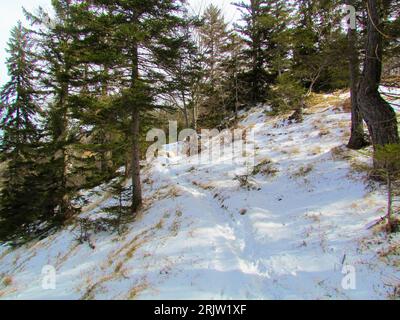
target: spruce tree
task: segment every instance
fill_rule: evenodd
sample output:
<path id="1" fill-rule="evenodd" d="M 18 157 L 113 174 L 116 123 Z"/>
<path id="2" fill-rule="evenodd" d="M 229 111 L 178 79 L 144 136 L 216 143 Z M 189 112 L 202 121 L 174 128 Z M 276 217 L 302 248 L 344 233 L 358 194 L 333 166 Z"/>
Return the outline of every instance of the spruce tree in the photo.
<path id="1" fill-rule="evenodd" d="M 200 23 L 197 18 L 189 17 L 185 17 L 184 23 L 180 29 L 179 34 L 181 41 L 178 45 L 178 55 L 171 65 L 165 67 L 165 71 L 168 75 L 169 81 L 166 81 L 166 100 L 175 108 L 181 111 L 183 115 L 186 128 L 191 128 L 196 129 L 197 123 L 197 111 L 199 104 L 201 94 L 200 89 L 200 84 L 206 71 L 202 69 L 202 56 L 199 47 L 194 39 L 193 34 Z"/>
<path id="2" fill-rule="evenodd" d="M 263 14 L 263 0 L 250 0 L 250 5 L 244 2 L 236 3 L 236 5 L 242 13 L 242 18 L 244 25 L 238 25 L 236 26 L 247 45 L 247 48 L 245 52 L 247 58 L 249 62 L 249 70 L 246 74 L 246 82 L 248 83 L 249 91 L 249 95 L 247 99 L 250 103 L 264 102 L 266 97 L 267 81 L 268 83 L 267 74 L 265 68 L 265 59 L 263 53 L 263 31 L 260 25 L 260 19 Z"/>
<path id="3" fill-rule="evenodd" d="M 347 61 L 346 51 L 347 45 L 347 39 L 341 28 L 342 15 L 339 9 L 340 1 L 321 1 L 299 0 L 297 4 L 295 19 L 293 53 L 293 73 L 297 79 L 301 81 L 304 86 L 308 88 L 308 96 L 314 91 L 323 90 L 329 90 L 343 88 L 348 85 L 348 68 L 342 64 L 337 63 L 338 60 Z"/>
<path id="4" fill-rule="evenodd" d="M 74 170 L 73 175 L 81 177 L 81 187 L 90 188 L 100 184 L 114 177 L 116 169 L 124 165 L 124 151 L 128 147 L 124 129 L 124 121 L 116 111 L 112 94 L 120 89 L 122 71 L 117 68 L 119 54 L 112 45 L 110 28 L 111 23 L 109 18 L 98 14 L 89 3 L 76 1 L 70 4 L 71 17 L 78 32 L 79 36 L 74 39 L 72 44 L 75 52 L 75 63 L 82 77 L 73 81 L 73 90 L 77 93 L 71 96 L 70 103 L 71 116 L 78 123 L 79 131 L 73 145 L 74 153 Z"/>
<path id="5" fill-rule="evenodd" d="M 224 81 L 227 77 L 226 66 L 224 65 L 229 57 L 229 45 L 230 32 L 221 9 L 211 4 L 205 11 L 202 18 L 202 24 L 199 29 L 200 47 L 202 58 L 202 63 L 204 72 L 202 82 L 202 94 L 203 96 L 201 110 L 202 124 L 206 126 L 214 126 L 220 123 L 224 116 L 226 105 L 226 92 L 223 87 Z"/>
<path id="6" fill-rule="evenodd" d="M 3 132 L 1 147 L 2 152 L 18 155 L 26 144 L 34 142 L 36 138 L 36 134 L 35 117 L 37 117 L 39 109 L 37 103 L 37 93 L 34 87 L 35 75 L 35 61 L 32 52 L 32 44 L 28 32 L 19 21 L 17 26 L 12 30 L 7 52 L 9 56 L 6 63 L 8 68 L 10 79 L 8 83 L 2 88 L 1 95 L 1 117 L 0 128 Z"/>
<path id="7" fill-rule="evenodd" d="M 248 100 L 252 103 L 264 102 L 268 96 L 268 92 L 271 86 L 276 80 L 278 76 L 282 74 L 285 69 L 289 51 L 288 31 L 290 7 L 285 1 L 257 0 L 251 0 L 249 4 L 244 2 L 236 3 L 242 14 L 243 23 L 235 25 L 248 46 L 245 52 L 246 58 L 249 62 L 248 67 L 249 70 L 246 75 L 249 88 L 249 96 Z"/>
<path id="8" fill-rule="evenodd" d="M 77 84 L 77 79 L 83 79 L 83 73 L 77 62 L 78 53 L 73 45 L 79 35 L 73 19 L 74 14 L 71 0 L 53 0 L 54 18 L 41 9 L 36 15 L 26 12 L 27 17 L 33 25 L 32 32 L 39 47 L 35 54 L 38 58 L 41 70 L 40 83 L 41 90 L 45 93 L 45 97 L 48 103 L 45 109 L 44 133 L 46 137 L 46 169 L 49 180 L 48 185 L 53 195 L 52 200 L 57 219 L 60 223 L 72 216 L 78 211 L 71 203 L 79 188 L 73 179 L 71 168 L 73 164 L 73 145 L 76 141 L 78 128 L 71 114 L 71 99 Z"/>
<path id="9" fill-rule="evenodd" d="M 229 39 L 227 46 L 228 56 L 223 63 L 223 67 L 227 75 L 223 81 L 224 90 L 228 93 L 227 109 L 234 112 L 236 119 L 238 116 L 239 109 L 243 107 L 246 103 L 244 98 L 247 94 L 246 84 L 241 76 L 245 67 L 244 56 L 243 58 L 244 43 L 242 39 L 235 33 L 231 33 Z"/>
<path id="10" fill-rule="evenodd" d="M 205 11 L 202 20 L 202 25 L 199 29 L 201 46 L 203 53 L 204 63 L 207 70 L 206 78 L 210 88 L 215 88 L 222 72 L 221 67 L 222 62 L 226 56 L 226 48 L 229 37 L 228 27 L 221 10 L 217 7 L 211 4 Z"/>
<path id="11" fill-rule="evenodd" d="M 140 164 L 141 157 L 140 146 L 141 121 L 143 113 L 153 107 L 156 95 L 162 90 L 160 83 L 164 75 L 156 70 L 162 70 L 164 66 L 170 64 L 172 59 L 176 59 L 176 41 L 180 41 L 175 34 L 176 29 L 181 25 L 181 18 L 177 15 L 183 12 L 183 1 L 174 0 L 165 1 L 157 0 L 145 2 L 146 3 L 131 0 L 125 1 L 111 0 L 113 1 L 92 1 L 92 10 L 99 10 L 103 12 L 101 19 L 110 23 L 110 31 L 112 35 L 112 45 L 119 54 L 117 61 L 119 61 L 118 69 L 123 71 L 123 77 L 121 81 L 121 90 L 117 105 L 125 112 L 128 120 L 128 128 L 130 148 L 130 175 L 132 182 L 132 214 L 136 215 L 142 204 L 143 200 L 140 173 L 141 169 Z"/>
<path id="12" fill-rule="evenodd" d="M 37 149 L 39 145 L 39 131 L 37 124 L 40 114 L 37 102 L 38 96 L 35 86 L 35 76 L 36 72 L 35 59 L 32 53 L 32 43 L 29 32 L 20 23 L 12 30 L 8 48 L 9 57 L 7 63 L 10 79 L 1 91 L 1 107 L 0 111 L 1 117 L 0 128 L 2 132 L 2 139 L 0 147 L 2 152 L 2 161 L 6 161 L 6 168 L 3 174 L 4 185 L 1 191 L 0 204 L 0 241 L 8 241 L 19 243 L 33 234 L 40 223 L 40 218 L 45 212 L 41 206 L 42 202 L 40 181 L 37 177 L 37 162 L 40 158 Z"/>

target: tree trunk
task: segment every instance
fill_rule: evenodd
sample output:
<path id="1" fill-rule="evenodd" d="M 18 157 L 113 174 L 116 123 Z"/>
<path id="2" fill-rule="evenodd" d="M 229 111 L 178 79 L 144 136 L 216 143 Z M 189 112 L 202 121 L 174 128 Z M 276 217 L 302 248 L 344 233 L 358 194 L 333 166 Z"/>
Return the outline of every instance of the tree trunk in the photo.
<path id="1" fill-rule="evenodd" d="M 252 78 L 250 92 L 251 97 L 250 98 L 251 103 L 255 105 L 257 103 L 261 102 L 261 99 L 264 82 L 263 75 L 264 65 L 264 61 L 262 51 L 262 41 L 260 32 L 258 32 L 257 27 L 258 22 L 260 13 L 261 5 L 260 1 L 256 0 L 251 0 L 250 4 L 252 24 L 252 31 L 250 36 L 251 42 L 251 54 L 252 64 L 251 68 L 252 72 Z"/>
<path id="2" fill-rule="evenodd" d="M 348 50 L 349 64 L 350 82 L 351 104 L 351 136 L 348 144 L 348 148 L 355 150 L 359 150 L 369 145 L 369 144 L 365 138 L 363 124 L 363 120 L 359 109 L 358 102 L 358 96 L 359 66 L 359 61 L 358 54 L 355 43 L 357 42 L 356 30 L 349 27 L 348 32 Z M 346 5 L 354 5 L 354 0 L 346 0 Z"/>
<path id="3" fill-rule="evenodd" d="M 135 216 L 142 205 L 143 200 L 142 199 L 141 176 L 140 175 L 140 150 L 139 146 L 140 132 L 140 113 L 139 108 L 135 107 L 132 112 L 132 128 L 131 132 L 132 136 L 132 161 L 131 165 L 132 179 L 132 212 Z"/>
<path id="4" fill-rule="evenodd" d="M 70 195 L 68 192 L 68 151 L 66 146 L 68 137 L 68 112 L 67 101 L 69 93 L 69 86 L 67 82 L 63 82 L 61 85 L 61 91 L 60 93 L 57 112 L 59 112 L 59 127 L 57 133 L 56 131 L 57 140 L 61 145 L 59 152 L 61 158 L 60 177 L 60 186 L 63 196 L 61 200 L 59 215 L 58 219 L 61 221 L 67 217 L 70 213 L 71 203 Z"/>
<path id="5" fill-rule="evenodd" d="M 304 120 L 304 111 L 306 104 L 303 98 L 302 100 L 299 104 L 298 108 L 295 109 L 294 113 L 290 116 L 288 120 L 290 121 L 294 121 L 296 123 L 302 123 Z"/>
<path id="6" fill-rule="evenodd" d="M 131 150 L 129 150 L 126 152 L 125 161 L 125 178 L 128 179 L 131 177 L 131 171 L 132 173 L 131 166 L 132 159 L 131 154 Z M 125 135 L 125 141 L 129 141 L 130 137 L 131 136 Z"/>
<path id="7" fill-rule="evenodd" d="M 379 28 L 382 28 L 376 0 L 368 0 L 367 3 L 369 16 L 368 23 L 368 35 L 363 74 L 360 83 L 358 93 L 358 102 L 361 113 L 368 126 L 370 136 L 375 149 L 378 146 L 383 146 L 389 144 L 397 144 L 400 142 L 399 138 L 397 121 L 395 112 L 391 106 L 383 99 L 378 91 L 381 79 L 382 69 L 382 57 L 383 53 L 382 42 L 382 37 Z M 374 161 L 375 168 L 379 168 L 379 163 Z"/>
<path id="8" fill-rule="evenodd" d="M 189 128 L 190 124 L 189 123 L 189 118 L 188 109 L 186 101 L 186 97 L 185 92 L 183 92 L 181 93 L 183 105 L 183 110 L 185 121 L 186 128 Z"/>
<path id="9" fill-rule="evenodd" d="M 322 72 L 324 68 L 324 66 L 322 65 L 320 65 L 318 70 L 314 77 L 311 79 L 311 83 L 310 85 L 307 93 L 306 96 L 310 96 L 313 93 L 315 84 L 316 84 L 319 79 Z"/>
<path id="10" fill-rule="evenodd" d="M 198 115 L 197 111 L 198 105 L 198 98 L 196 98 L 192 103 L 193 108 L 192 113 L 192 126 L 195 131 L 197 131 L 198 127 L 197 120 L 198 122 Z M 196 94 L 194 95 L 198 96 L 198 92 L 196 88 Z"/>
<path id="11" fill-rule="evenodd" d="M 132 144 L 131 147 L 131 168 L 132 190 L 132 213 L 135 217 L 139 209 L 141 208 L 143 200 L 142 195 L 140 168 L 140 111 L 138 105 L 133 105 L 131 115 L 132 116 L 131 123 Z M 131 75 L 132 86 L 133 90 L 139 78 L 138 55 L 138 48 L 137 44 L 133 44 L 132 61 L 132 77 Z"/>

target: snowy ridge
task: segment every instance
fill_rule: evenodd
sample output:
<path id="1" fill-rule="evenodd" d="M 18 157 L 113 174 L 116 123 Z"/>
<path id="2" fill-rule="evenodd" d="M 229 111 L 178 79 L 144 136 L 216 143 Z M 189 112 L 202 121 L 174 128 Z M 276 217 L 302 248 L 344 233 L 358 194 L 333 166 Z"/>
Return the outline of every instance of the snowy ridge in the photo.
<path id="1" fill-rule="evenodd" d="M 384 236 L 366 227 L 383 215 L 386 202 L 384 189 L 378 186 L 369 188 L 365 179 L 366 174 L 355 170 L 354 163 L 366 161 L 364 155 L 347 150 L 344 146 L 348 139 L 350 115 L 339 108 L 322 106 L 309 109 L 302 124 L 290 124 L 281 117 L 268 117 L 264 107 L 255 108 L 242 116 L 239 127 L 255 129 L 256 134 L 253 142 L 256 152 L 256 170 L 249 175 L 245 186 L 236 177 L 249 174 L 249 168 L 220 159 L 211 164 L 195 165 L 194 159 L 160 158 L 145 169 L 143 176 L 146 208 L 123 236 L 101 233 L 91 236 L 95 249 L 86 244 L 80 246 L 74 239 L 73 226 L 38 243 L 12 251 L 0 248 L 0 275 L 10 278 L 8 285 L 0 284 L 0 298 L 5 299 L 386 299 L 400 282 L 400 272 L 378 254 L 388 245 Z M 92 218 L 112 202 L 99 188 L 99 194 L 90 199 L 91 204 L 83 215 Z M 43 264 L 53 265 L 57 271 L 57 290 L 42 290 L 42 273 Z M 356 269 L 356 290 L 346 290 L 342 287 L 343 269 L 348 264 Z M 400 239 L 393 237 L 390 244 L 397 244 Z"/>

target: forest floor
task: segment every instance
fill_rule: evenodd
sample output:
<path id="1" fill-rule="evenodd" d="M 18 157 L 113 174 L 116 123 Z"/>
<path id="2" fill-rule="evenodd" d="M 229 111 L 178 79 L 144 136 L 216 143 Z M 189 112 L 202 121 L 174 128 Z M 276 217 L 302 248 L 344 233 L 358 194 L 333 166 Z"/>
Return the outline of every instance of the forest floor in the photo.
<path id="1" fill-rule="evenodd" d="M 249 169 L 249 162 L 236 163 L 226 156 L 216 157 L 211 163 L 197 164 L 195 158 L 160 157 L 144 169 L 145 209 L 121 236 L 102 232 L 91 236 L 92 249 L 87 243 L 81 245 L 75 240 L 79 227 L 72 225 L 42 241 L 30 244 L 16 250 L 0 247 L 0 298 L 5 299 L 384 299 L 397 298 L 400 286 L 400 234 L 387 235 L 378 227 L 368 228 L 386 213 L 386 187 L 368 180 L 371 150 L 360 152 L 348 150 L 345 146 L 349 137 L 350 113 L 341 108 L 349 94 L 318 95 L 318 102 L 306 111 L 304 123 L 292 124 L 285 120 L 289 115 L 269 116 L 266 107 L 257 107 L 241 115 L 237 128 L 253 128 L 256 136 L 246 138 L 255 151 L 255 168 Z M 85 194 L 89 203 L 81 216 L 96 219 L 104 214 L 103 209 L 116 201 L 110 198 L 105 185 Z M 56 268 L 56 290 L 44 290 L 42 270 L 46 264 Z"/>

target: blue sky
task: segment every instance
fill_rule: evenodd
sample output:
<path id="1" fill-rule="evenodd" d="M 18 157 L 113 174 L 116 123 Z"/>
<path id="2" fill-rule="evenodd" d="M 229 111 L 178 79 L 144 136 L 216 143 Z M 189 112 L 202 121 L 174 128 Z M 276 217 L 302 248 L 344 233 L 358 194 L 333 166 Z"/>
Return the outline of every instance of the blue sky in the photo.
<path id="1" fill-rule="evenodd" d="M 49 0 L 4 0 L 0 2 L 0 10 L 2 14 L 0 21 L 0 84 L 3 85 L 7 80 L 7 71 L 5 66 L 6 54 L 5 48 L 6 49 L 9 36 L 11 28 L 16 24 L 18 20 L 24 21 L 24 19 L 22 11 L 22 7 L 24 7 L 28 10 L 32 10 L 39 6 L 48 7 L 51 1 Z"/>
<path id="2" fill-rule="evenodd" d="M 51 0 L 2 0 L 0 3 L 0 12 L 2 12 L 2 16 L 0 20 L 0 85 L 2 85 L 8 80 L 7 71 L 5 66 L 6 54 L 5 48 L 6 49 L 10 31 L 13 26 L 20 20 L 24 21 L 22 10 L 23 7 L 30 11 L 31 11 L 40 6 L 46 8 L 50 7 Z M 237 16 L 236 10 L 231 4 L 231 0 L 190 0 L 191 6 L 195 12 L 198 12 L 211 3 L 214 3 L 223 9 L 225 13 L 227 21 L 232 22 Z"/>

